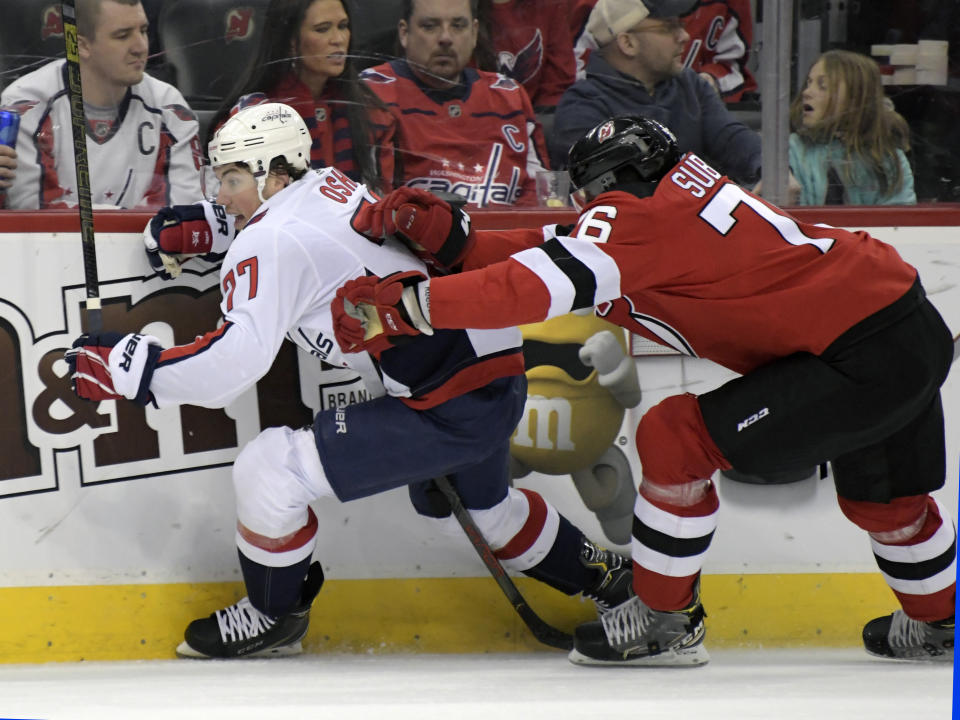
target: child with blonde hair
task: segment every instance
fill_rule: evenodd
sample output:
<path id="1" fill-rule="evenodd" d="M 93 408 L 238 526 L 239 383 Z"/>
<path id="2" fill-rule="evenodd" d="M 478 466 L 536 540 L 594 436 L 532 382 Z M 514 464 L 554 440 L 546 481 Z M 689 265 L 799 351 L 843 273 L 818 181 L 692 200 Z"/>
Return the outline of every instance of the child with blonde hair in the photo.
<path id="1" fill-rule="evenodd" d="M 789 139 L 789 165 L 800 186 L 799 205 L 851 204 L 855 205 L 916 204 L 912 171 L 905 153 L 909 148 L 909 126 L 884 95 L 878 67 L 870 57 L 843 50 L 831 50 L 822 54 L 810 69 L 803 91 L 794 99 L 791 108 L 791 123 L 794 130 Z"/>

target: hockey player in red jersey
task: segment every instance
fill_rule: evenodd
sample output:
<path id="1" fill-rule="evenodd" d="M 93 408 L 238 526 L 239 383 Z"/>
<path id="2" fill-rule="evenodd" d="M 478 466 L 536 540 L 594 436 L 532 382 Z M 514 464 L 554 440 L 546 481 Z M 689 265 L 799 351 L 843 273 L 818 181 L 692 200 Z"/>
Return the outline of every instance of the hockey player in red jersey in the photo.
<path id="1" fill-rule="evenodd" d="M 862 635 L 868 653 L 884 657 L 953 661 L 956 534 L 948 509 L 929 494 L 944 485 L 945 447 L 940 389 L 954 356 L 950 332 L 926 296 L 915 271 L 889 246 L 864 233 L 804 223 L 736 185 L 691 153 L 680 158 L 673 135 L 658 123 L 638 116 L 602 122 L 575 144 L 570 153 L 571 180 L 589 200 L 569 238 L 541 230 L 489 231 L 476 243 L 462 233 L 446 236 L 457 215 L 441 202 L 401 188 L 360 219 L 367 234 L 397 233 L 446 265 L 462 264 L 462 274 L 431 278 L 368 278 L 347 284 L 338 294 L 350 314 L 343 316 L 336 334 L 346 350 L 426 328 L 496 327 L 533 322 L 585 308 L 634 332 L 693 356 L 708 358 L 743 375 L 704 395 L 685 394 L 667 398 L 644 414 L 635 435 L 643 471 L 633 525 L 634 597 L 598 621 L 578 628 L 571 660 L 588 664 L 699 664 L 706 661 L 699 575 L 717 522 L 718 496 L 710 478 L 718 468 L 760 473 L 804 468 L 830 460 L 842 513 L 868 534 L 880 570 L 902 608 L 866 624 Z"/>
<path id="2" fill-rule="evenodd" d="M 221 185 L 218 200 L 241 228 L 226 253 L 220 271 L 223 321 L 218 328 L 186 345 L 163 349 L 157 339 L 137 333 L 81 336 L 67 355 L 77 395 L 94 401 L 123 398 L 164 408 L 184 404 L 224 408 L 267 373 L 285 337 L 334 367 L 350 367 L 363 377 L 373 400 L 319 412 L 310 428 L 268 427 L 243 448 L 232 467 L 238 518 L 236 543 L 248 597 L 189 625 L 177 654 L 190 657 L 272 656 L 298 652 L 308 624 L 309 610 L 323 578 L 319 563 L 311 564 L 320 522 L 308 503 L 326 498 L 348 501 L 406 485 L 418 513 L 440 519 L 442 532 L 459 532 L 459 527 L 431 488 L 431 479 L 447 475 L 501 562 L 568 594 L 581 593 L 596 600 L 600 609 L 621 603 L 630 593 L 630 565 L 619 556 L 593 544 L 537 492 L 508 487 L 509 437 L 519 419 L 526 395 L 519 330 L 438 331 L 399 348 L 344 356 L 334 342 L 331 302 L 341 282 L 370 273 L 421 272 L 427 267 L 397 241 L 372 244 L 350 227 L 354 215 L 376 198 L 336 168 L 308 171 L 311 143 L 307 125 L 292 107 L 272 102 L 240 111 L 218 130 L 208 150 Z M 211 238 L 217 215 L 189 206 L 165 210 L 151 229 L 158 252 L 195 253 L 194 239 Z"/>

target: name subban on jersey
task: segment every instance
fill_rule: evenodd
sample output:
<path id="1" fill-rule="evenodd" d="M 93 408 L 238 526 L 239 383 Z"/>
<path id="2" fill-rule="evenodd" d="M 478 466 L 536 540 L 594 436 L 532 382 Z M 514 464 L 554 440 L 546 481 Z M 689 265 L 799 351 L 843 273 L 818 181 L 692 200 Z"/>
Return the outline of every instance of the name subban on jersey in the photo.
<path id="1" fill-rule="evenodd" d="M 708 189 L 713 187 L 722 176 L 720 173 L 696 155 L 689 153 L 681 164 L 679 169 L 671 175 L 671 180 L 682 189 L 689 190 L 694 197 L 701 198 L 705 196 Z"/>

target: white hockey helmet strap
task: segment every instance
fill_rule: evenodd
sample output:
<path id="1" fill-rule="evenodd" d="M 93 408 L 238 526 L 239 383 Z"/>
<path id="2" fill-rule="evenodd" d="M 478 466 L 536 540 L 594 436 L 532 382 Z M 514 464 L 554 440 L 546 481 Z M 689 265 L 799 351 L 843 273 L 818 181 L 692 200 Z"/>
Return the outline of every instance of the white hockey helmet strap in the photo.
<path id="1" fill-rule="evenodd" d="M 212 168 L 239 162 L 247 166 L 256 180 L 259 198 L 264 202 L 263 191 L 271 162 L 281 156 L 292 169 L 308 170 L 312 139 L 305 123 L 296 110 L 282 103 L 265 103 L 240 110 L 237 114 L 229 118 L 217 132 L 207 148 Z"/>

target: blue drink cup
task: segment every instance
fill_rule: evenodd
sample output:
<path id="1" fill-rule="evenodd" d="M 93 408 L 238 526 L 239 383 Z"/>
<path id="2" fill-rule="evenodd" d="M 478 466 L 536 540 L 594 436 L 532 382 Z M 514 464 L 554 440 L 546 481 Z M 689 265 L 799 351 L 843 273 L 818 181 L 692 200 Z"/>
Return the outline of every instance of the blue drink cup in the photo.
<path id="1" fill-rule="evenodd" d="M 20 117 L 18 111 L 0 108 L 0 145 L 4 145 L 15 148 L 16 144 L 20 121 Z"/>

